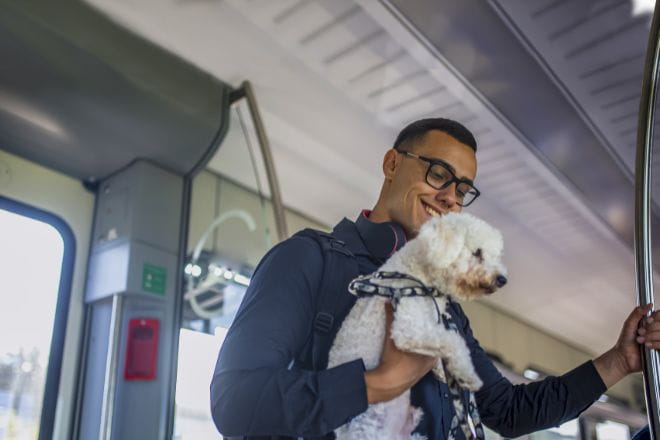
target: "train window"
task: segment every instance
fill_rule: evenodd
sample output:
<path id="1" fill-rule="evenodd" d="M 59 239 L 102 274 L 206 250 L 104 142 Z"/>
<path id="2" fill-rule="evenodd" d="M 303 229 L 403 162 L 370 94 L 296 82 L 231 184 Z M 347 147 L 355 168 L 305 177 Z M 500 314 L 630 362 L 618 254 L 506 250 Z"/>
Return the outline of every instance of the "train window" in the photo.
<path id="1" fill-rule="evenodd" d="M 4 209 L 6 199 L 0 198 L 0 261 L 0 276 L 3 293 L 0 297 L 0 352 L 0 438 L 36 438 L 40 430 L 45 431 L 52 429 L 52 420 L 44 426 L 44 420 L 51 418 L 54 411 L 54 400 L 57 390 L 49 388 L 59 379 L 61 348 L 60 332 L 66 320 L 56 319 L 56 314 L 68 307 L 68 289 L 62 294 L 62 280 L 68 278 L 70 266 L 67 270 L 65 253 L 68 242 L 58 228 L 30 216 Z M 15 207 L 20 205 L 11 203 Z"/>
<path id="2" fill-rule="evenodd" d="M 547 430 L 529 434 L 529 440 L 571 440 L 580 438 L 580 433 L 578 420 L 574 419 L 563 424 L 557 427 L 554 427 Z"/>
<path id="3" fill-rule="evenodd" d="M 609 420 L 597 423 L 595 427 L 597 440 L 626 440 L 630 439 L 630 429 L 627 425 Z"/>
<path id="4" fill-rule="evenodd" d="M 555 427 L 545 430 L 518 437 L 518 440 L 576 440 L 581 438 L 578 420 L 576 419 L 567 422 L 557 427 Z M 497 433 L 484 426 L 486 440 L 501 440 L 505 438 L 501 436 Z"/>
<path id="5" fill-rule="evenodd" d="M 211 419 L 208 402 L 199 396 L 208 396 L 209 390 L 210 376 L 214 368 L 217 356 L 217 352 L 223 341 L 225 332 L 220 330 L 215 336 L 199 331 L 182 328 L 180 332 L 179 346 L 176 403 L 176 413 L 174 439 L 216 439 L 220 437 Z"/>

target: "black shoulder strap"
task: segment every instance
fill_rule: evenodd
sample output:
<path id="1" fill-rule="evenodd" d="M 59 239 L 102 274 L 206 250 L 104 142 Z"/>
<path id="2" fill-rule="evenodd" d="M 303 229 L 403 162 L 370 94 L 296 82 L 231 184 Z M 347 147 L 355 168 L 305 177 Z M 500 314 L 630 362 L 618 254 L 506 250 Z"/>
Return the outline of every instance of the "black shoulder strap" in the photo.
<path id="1" fill-rule="evenodd" d="M 316 312 L 310 339 L 304 350 L 302 358 L 307 360 L 313 370 L 318 371 L 327 367 L 329 349 L 341 323 L 350 310 L 356 298 L 348 292 L 347 288 L 350 281 L 359 275 L 357 260 L 347 247 L 345 243 L 330 234 L 312 229 L 305 229 L 297 234 L 312 238 L 321 246 L 324 262 L 324 267 L 319 290 L 316 299 Z"/>

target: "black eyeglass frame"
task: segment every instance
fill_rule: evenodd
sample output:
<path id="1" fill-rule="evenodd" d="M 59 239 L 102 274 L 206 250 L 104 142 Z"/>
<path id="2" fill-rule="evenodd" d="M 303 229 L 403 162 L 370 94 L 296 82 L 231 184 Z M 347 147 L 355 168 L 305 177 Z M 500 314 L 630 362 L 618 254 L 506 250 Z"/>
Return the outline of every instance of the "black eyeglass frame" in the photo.
<path id="1" fill-rule="evenodd" d="M 425 180 L 428 185 L 437 190 L 445 189 L 455 182 L 456 182 L 456 192 L 458 189 L 458 185 L 460 183 L 469 185 L 475 192 L 474 198 L 465 204 L 461 203 L 457 201 L 457 204 L 462 207 L 466 207 L 472 204 L 481 194 L 479 190 L 471 183 L 465 180 L 458 178 L 452 170 L 449 164 L 439 159 L 422 156 L 409 152 L 395 149 L 398 153 L 421 160 L 428 163 L 428 166 L 425 175 Z M 452 179 L 450 179 L 438 188 L 430 183 L 428 177 L 430 171 L 433 165 L 439 165 L 449 173 Z"/>

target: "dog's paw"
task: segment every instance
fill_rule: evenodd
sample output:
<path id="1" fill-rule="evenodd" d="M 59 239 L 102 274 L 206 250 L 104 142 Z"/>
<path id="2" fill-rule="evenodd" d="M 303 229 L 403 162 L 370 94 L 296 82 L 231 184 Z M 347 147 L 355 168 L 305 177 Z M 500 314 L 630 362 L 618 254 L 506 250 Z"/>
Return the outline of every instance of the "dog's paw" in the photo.
<path id="1" fill-rule="evenodd" d="M 442 359 L 446 369 L 446 374 L 451 376 L 456 382 L 459 387 L 472 391 L 477 391 L 482 387 L 483 383 L 477 374 L 471 362 L 457 362 L 456 358 Z"/>
<path id="2" fill-rule="evenodd" d="M 445 372 L 443 363 L 441 359 L 438 359 L 436 364 L 432 371 L 433 371 L 434 375 L 438 381 L 442 382 L 446 382 Z"/>
<path id="3" fill-rule="evenodd" d="M 481 380 L 475 373 L 471 374 L 463 374 L 454 377 L 460 387 L 475 392 L 479 390 L 483 386 L 483 382 Z"/>

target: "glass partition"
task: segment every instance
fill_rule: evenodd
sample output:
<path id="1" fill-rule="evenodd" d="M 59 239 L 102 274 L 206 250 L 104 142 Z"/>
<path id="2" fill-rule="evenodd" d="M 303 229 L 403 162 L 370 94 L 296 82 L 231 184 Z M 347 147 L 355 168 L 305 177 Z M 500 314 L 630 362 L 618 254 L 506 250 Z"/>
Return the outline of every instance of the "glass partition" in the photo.
<path id="1" fill-rule="evenodd" d="M 184 268 L 185 280 L 182 328 L 180 332 L 174 438 L 200 440 L 221 438 L 211 419 L 209 399 L 209 386 L 219 350 L 227 330 L 232 322 L 258 262 L 277 241 L 274 212 L 263 160 L 254 131 L 254 126 L 245 102 L 241 100 L 232 106 L 229 132 L 215 155 L 193 181 L 188 236 L 188 257 Z M 328 229 L 325 225 L 318 224 L 287 208 L 285 215 L 291 234 L 305 227 Z"/>

